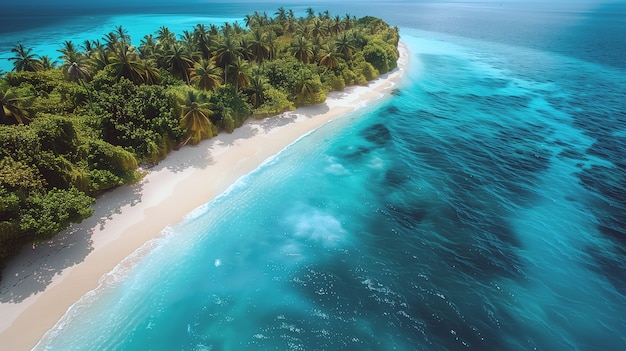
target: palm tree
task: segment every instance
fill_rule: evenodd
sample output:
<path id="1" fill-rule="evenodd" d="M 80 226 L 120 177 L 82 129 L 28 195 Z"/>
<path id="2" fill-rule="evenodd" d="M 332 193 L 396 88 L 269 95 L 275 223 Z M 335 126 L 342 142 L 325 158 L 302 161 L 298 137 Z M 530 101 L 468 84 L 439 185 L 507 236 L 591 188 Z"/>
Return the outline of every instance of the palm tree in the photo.
<path id="1" fill-rule="evenodd" d="M 368 40 L 362 30 L 354 30 L 350 32 L 350 41 L 355 47 L 362 48 L 368 43 Z"/>
<path id="2" fill-rule="evenodd" d="M 184 145 L 190 141 L 194 144 L 196 144 L 204 138 L 209 138 L 213 136 L 212 131 L 212 124 L 209 118 L 213 113 L 212 107 L 207 98 L 204 94 L 199 93 L 192 89 L 189 89 L 184 98 L 179 98 L 178 101 L 179 107 L 181 111 L 180 116 L 182 126 L 186 129 L 187 135 L 187 139 L 181 144 Z"/>
<path id="3" fill-rule="evenodd" d="M 96 41 L 92 41 L 88 39 L 84 41 L 82 46 L 85 51 L 85 52 L 89 53 L 93 49 L 93 45 L 95 42 Z"/>
<path id="4" fill-rule="evenodd" d="M 180 42 L 194 44 L 195 40 L 195 37 L 191 31 L 187 30 L 183 30 L 183 34 L 181 35 L 179 35 L 179 40 Z"/>
<path id="5" fill-rule="evenodd" d="M 72 41 L 65 41 L 62 48 L 56 51 L 62 53 L 60 57 L 63 61 L 61 68 L 71 81 L 86 80 L 90 78 L 89 70 L 88 66 L 84 64 L 85 58 L 84 54 L 79 51 Z M 91 43 L 88 47 L 92 48 Z"/>
<path id="6" fill-rule="evenodd" d="M 62 48 L 57 51 L 61 53 L 60 59 L 64 61 L 65 64 L 70 64 L 74 62 L 82 62 L 83 55 L 74 44 L 72 41 L 65 41 Z"/>
<path id="7" fill-rule="evenodd" d="M 88 53 L 88 62 L 94 72 L 99 71 L 103 69 L 110 64 L 110 57 L 108 53 L 103 44 L 98 41 L 94 41 L 92 49 Z"/>
<path id="8" fill-rule="evenodd" d="M 344 29 L 347 30 L 351 29 L 354 27 L 354 23 L 356 20 L 357 19 L 349 14 L 347 12 L 344 18 Z"/>
<path id="9" fill-rule="evenodd" d="M 168 46 L 172 44 L 176 41 L 176 37 L 174 33 L 170 31 L 168 27 L 162 26 L 157 30 L 157 35 L 156 37 L 159 42 L 159 46 L 163 49 L 165 50 Z"/>
<path id="10" fill-rule="evenodd" d="M 230 36 L 225 36 L 223 40 L 219 44 L 217 49 L 215 53 L 216 59 L 217 64 L 224 69 L 224 82 L 228 82 L 229 67 L 237 58 L 242 56 L 242 49 L 240 46 L 238 41 L 234 39 Z"/>
<path id="11" fill-rule="evenodd" d="M 141 40 L 140 45 L 138 49 L 140 53 L 140 58 L 146 59 L 153 58 L 157 51 L 157 41 L 153 35 L 149 34 L 150 35 L 145 35 L 143 39 Z"/>
<path id="12" fill-rule="evenodd" d="M 31 71 L 33 72 L 42 70 L 42 66 L 40 61 L 36 55 L 32 54 L 32 48 L 25 48 L 22 44 L 18 44 L 10 50 L 16 55 L 7 59 L 13 61 L 14 71 Z"/>
<path id="13" fill-rule="evenodd" d="M 252 28 L 260 25 L 260 18 L 258 12 L 255 11 L 253 15 L 249 15 L 249 14 L 244 17 L 244 25 L 249 28 Z"/>
<path id="14" fill-rule="evenodd" d="M 314 12 L 313 8 L 309 7 L 306 10 L 307 18 L 309 19 L 313 19 L 315 16 L 315 10 Z"/>
<path id="15" fill-rule="evenodd" d="M 196 85 L 200 88 L 204 90 L 211 90 L 221 85 L 220 78 L 221 80 L 221 69 L 217 67 L 214 60 L 209 60 L 203 59 L 198 63 L 196 63 L 191 73 L 190 78 L 191 82 Z"/>
<path id="16" fill-rule="evenodd" d="M 354 52 L 355 48 L 353 44 L 352 45 L 352 40 L 347 37 L 346 33 L 342 33 L 344 34 L 336 40 L 335 43 L 335 47 L 338 53 L 340 53 L 346 60 L 350 60 L 353 52 Z"/>
<path id="17" fill-rule="evenodd" d="M 301 95 L 307 95 L 315 92 L 315 88 L 313 78 L 310 72 L 300 71 L 300 74 L 297 79 L 294 85 L 294 92 L 296 96 Z"/>
<path id="18" fill-rule="evenodd" d="M 118 33 L 112 32 L 110 32 L 107 34 L 102 38 L 104 42 L 106 49 L 111 51 L 115 50 L 115 46 L 119 43 L 120 43 L 120 39 L 117 34 Z"/>
<path id="19" fill-rule="evenodd" d="M 316 36 L 318 37 L 313 37 L 311 44 L 312 58 L 311 56 L 310 62 L 319 62 L 320 58 L 322 57 L 324 52 L 323 48 L 325 44 L 322 39 L 322 37 Z"/>
<path id="20" fill-rule="evenodd" d="M 292 42 L 290 46 L 290 50 L 293 56 L 299 61 L 305 63 L 309 63 L 313 53 L 310 45 L 306 38 L 302 36 L 296 37 L 296 41 Z"/>
<path id="21" fill-rule="evenodd" d="M 277 36 L 276 34 L 273 30 L 269 30 L 271 31 L 266 32 L 266 36 L 267 44 L 269 50 L 268 59 L 271 60 L 275 59 L 277 55 L 278 49 L 277 40 Z"/>
<path id="22" fill-rule="evenodd" d="M 50 57 L 46 55 L 44 56 L 42 56 L 40 60 L 41 66 L 43 70 L 47 70 L 55 68 L 57 64 L 57 61 L 54 60 Z"/>
<path id="23" fill-rule="evenodd" d="M 233 31 L 231 24 L 229 22 L 225 22 L 221 27 L 221 33 L 225 36 L 231 36 L 234 34 Z"/>
<path id="24" fill-rule="evenodd" d="M 121 42 L 114 47 L 110 57 L 110 62 L 107 66 L 113 69 L 118 78 L 120 77 L 124 77 L 137 84 L 144 83 L 144 72 L 138 55 L 137 54 L 134 46 L 130 46 Z"/>
<path id="25" fill-rule="evenodd" d="M 219 36 L 220 32 L 218 26 L 214 24 L 210 24 L 209 27 L 209 35 L 215 37 Z"/>
<path id="26" fill-rule="evenodd" d="M 165 66 L 171 73 L 183 80 L 188 84 L 190 84 L 189 72 L 195 63 L 192 56 L 183 45 L 178 42 L 174 42 L 168 49 L 166 53 L 164 54 L 163 59 Z"/>
<path id="27" fill-rule="evenodd" d="M 252 35 L 252 39 L 250 43 L 250 50 L 255 62 L 261 63 L 270 57 L 270 49 L 267 38 L 268 36 L 259 28 L 254 28 L 251 33 Z"/>
<path id="28" fill-rule="evenodd" d="M 69 79 L 70 80 L 75 82 L 80 81 L 87 81 L 91 78 L 90 75 L 88 66 L 82 63 L 76 62 L 72 62 L 65 71 Z"/>
<path id="29" fill-rule="evenodd" d="M 142 60 L 141 59 L 140 66 L 143 72 L 143 83 L 150 85 L 158 84 L 160 80 L 160 74 L 158 70 L 154 61 L 150 59 Z"/>
<path id="30" fill-rule="evenodd" d="M 283 23 L 283 27 L 285 31 L 289 33 L 293 33 L 296 29 L 296 21 L 294 17 L 289 16 L 285 22 Z"/>
<path id="31" fill-rule="evenodd" d="M 291 88 L 291 95 L 293 100 L 297 105 L 308 104 L 312 102 L 317 100 L 317 93 L 319 92 L 318 88 L 321 83 L 317 80 L 310 71 L 301 70 L 296 78 L 292 87 Z"/>
<path id="32" fill-rule="evenodd" d="M 310 32 L 313 37 L 316 37 L 323 36 L 325 31 L 324 30 L 324 22 L 323 22 L 318 18 L 313 18 Z"/>
<path id="33" fill-rule="evenodd" d="M 295 31 L 296 35 L 307 36 L 308 38 L 311 29 L 309 28 L 308 23 L 303 19 L 305 18 L 299 18 L 295 23 Z"/>
<path id="34" fill-rule="evenodd" d="M 84 83 L 92 78 L 89 72 L 89 67 L 85 64 L 78 62 L 72 62 L 70 66 L 65 69 L 64 70 L 70 80 L 74 82 L 79 82 L 87 92 L 89 99 L 89 105 L 92 110 L 93 108 L 93 102 L 92 93 L 91 89 L 84 84 Z"/>
<path id="35" fill-rule="evenodd" d="M 126 43 L 124 44 L 130 45 L 131 43 L 131 38 L 127 30 L 122 27 L 122 25 L 119 25 L 115 27 L 115 33 L 121 42 Z"/>
<path id="36" fill-rule="evenodd" d="M 270 24 L 271 22 L 271 20 L 268 15 L 266 11 L 264 11 L 262 16 L 259 16 L 260 20 L 260 24 L 266 26 Z"/>
<path id="37" fill-rule="evenodd" d="M 319 63 L 322 66 L 326 67 L 326 69 L 324 73 L 330 69 L 334 69 L 338 67 L 339 67 L 338 55 L 334 48 L 329 45 L 325 45 L 324 50 L 325 54 L 320 58 Z"/>
<path id="38" fill-rule="evenodd" d="M 263 76 L 259 74 L 255 74 L 250 80 L 250 84 L 246 91 L 250 97 L 250 101 L 255 109 L 259 107 L 265 102 L 265 92 L 267 89 L 268 85 L 266 81 Z"/>
<path id="39" fill-rule="evenodd" d="M 197 24 L 195 28 L 193 33 L 195 42 L 197 43 L 197 46 L 201 53 L 204 59 L 209 59 L 211 55 L 212 49 L 212 45 L 213 41 L 211 37 L 209 32 L 203 24 Z"/>
<path id="40" fill-rule="evenodd" d="M 239 21 L 235 21 L 232 26 L 233 33 L 236 35 L 238 35 L 242 34 L 245 30 L 238 22 Z"/>
<path id="41" fill-rule="evenodd" d="M 32 118 L 32 111 L 29 109 L 35 99 L 31 96 L 20 96 L 11 88 L 0 87 L 0 124 L 13 124 L 11 123 L 23 124 L 28 123 Z"/>
<path id="42" fill-rule="evenodd" d="M 256 58 L 255 57 L 252 50 L 252 42 L 250 41 L 245 37 L 244 37 L 240 39 L 239 44 L 241 48 L 241 53 L 242 53 L 241 57 L 245 59 L 245 60 L 252 61 Z"/>
<path id="43" fill-rule="evenodd" d="M 240 88 L 247 88 L 250 84 L 250 67 L 247 61 L 243 60 L 241 57 L 237 57 L 237 58 L 234 62 L 230 64 L 230 69 L 232 72 L 232 82 L 238 92 Z"/>
<path id="44" fill-rule="evenodd" d="M 191 31 L 184 30 L 182 36 L 181 34 L 179 42 L 183 46 L 186 54 L 195 62 L 199 61 L 202 57 L 202 53 L 198 50 L 198 46 L 196 41 L 195 36 Z"/>
<path id="45" fill-rule="evenodd" d="M 340 32 L 344 30 L 344 23 L 339 15 L 337 15 L 332 22 L 332 23 L 330 26 L 331 33 L 334 35 L 338 35 Z"/>
<path id="46" fill-rule="evenodd" d="M 285 11 L 284 7 L 280 7 L 275 14 L 277 17 L 277 21 L 281 24 L 282 24 L 287 20 L 286 9 Z"/>

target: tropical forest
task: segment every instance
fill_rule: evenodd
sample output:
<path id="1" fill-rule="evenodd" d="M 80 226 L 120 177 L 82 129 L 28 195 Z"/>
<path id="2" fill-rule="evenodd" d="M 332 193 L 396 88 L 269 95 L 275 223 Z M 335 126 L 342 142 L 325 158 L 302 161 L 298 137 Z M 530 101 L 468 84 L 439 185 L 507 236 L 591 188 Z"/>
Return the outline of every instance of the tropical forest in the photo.
<path id="1" fill-rule="evenodd" d="M 13 71 L 0 73 L 0 269 L 26 245 L 45 241 L 92 214 L 91 205 L 97 196 L 113 188 L 140 180 L 146 169 L 162 160 L 173 150 L 198 143 L 221 132 L 230 133 L 250 118 L 266 118 L 302 106 L 323 103 L 328 92 L 342 90 L 349 85 L 362 85 L 395 68 L 398 57 L 399 32 L 380 19 L 370 16 L 359 18 L 349 15 L 331 15 L 328 11 L 317 13 L 310 8 L 299 18 L 290 10 L 280 8 L 272 15 L 256 12 L 245 17 L 242 23 L 200 24 L 181 33 L 174 33 L 164 26 L 145 36 L 135 45 L 121 24 L 99 38 L 80 43 L 65 41 L 58 49 L 59 57 L 40 56 L 18 42 L 11 50 Z"/>

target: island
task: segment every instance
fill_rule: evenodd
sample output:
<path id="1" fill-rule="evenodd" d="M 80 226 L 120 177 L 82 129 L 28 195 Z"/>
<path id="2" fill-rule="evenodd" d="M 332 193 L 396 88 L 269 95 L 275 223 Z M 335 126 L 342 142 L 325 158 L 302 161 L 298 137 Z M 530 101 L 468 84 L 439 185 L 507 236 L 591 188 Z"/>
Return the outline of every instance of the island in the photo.
<path id="1" fill-rule="evenodd" d="M 399 31 L 378 18 L 331 15 L 327 10 L 317 14 L 309 7 L 304 17 L 296 17 L 293 11 L 280 7 L 273 17 L 258 12 L 245 16 L 243 26 L 236 22 L 220 26 L 199 24 L 177 35 L 165 27 L 143 37 L 136 47 L 121 24 L 101 38 L 78 43 L 66 40 L 59 49 L 60 63 L 48 56 L 39 56 L 19 43 L 12 50 L 14 71 L 1 75 L 0 87 L 0 269 L 24 247 L 47 241 L 70 226 L 92 216 L 94 199 L 121 185 L 136 183 L 145 176 L 146 170 L 164 160 L 171 151 L 223 133 L 232 133 L 251 117 L 261 119 L 301 107 L 323 103 L 330 92 L 344 90 L 347 86 L 364 85 L 397 66 Z"/>

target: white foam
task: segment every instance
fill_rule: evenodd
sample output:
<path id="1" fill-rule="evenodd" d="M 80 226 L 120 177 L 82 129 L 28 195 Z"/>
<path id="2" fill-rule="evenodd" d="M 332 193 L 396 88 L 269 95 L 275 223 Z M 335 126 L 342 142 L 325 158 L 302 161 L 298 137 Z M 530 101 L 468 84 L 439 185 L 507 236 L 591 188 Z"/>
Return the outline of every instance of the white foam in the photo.
<path id="1" fill-rule="evenodd" d="M 66 313 L 61 318 L 51 329 L 47 331 L 32 350 L 48 350 L 47 344 L 53 340 L 67 328 L 77 316 L 81 315 L 83 311 L 99 300 L 102 295 L 107 291 L 117 286 L 128 278 L 134 267 L 146 256 L 160 246 L 163 239 L 172 230 L 168 228 L 163 231 L 164 235 L 163 237 L 151 239 L 123 260 L 110 272 L 102 276 L 99 281 L 98 286 L 84 295 L 67 309 Z"/>
<path id="2" fill-rule="evenodd" d="M 384 169 L 385 167 L 384 161 L 382 158 L 375 156 L 369 161 L 368 165 L 370 168 L 377 169 Z"/>
<path id="3" fill-rule="evenodd" d="M 346 175 L 350 173 L 350 171 L 344 167 L 341 163 L 337 162 L 337 158 L 335 157 L 328 156 L 326 161 L 330 164 L 328 166 L 324 168 L 325 173 L 336 175 Z"/>
<path id="4" fill-rule="evenodd" d="M 312 210 L 300 214 L 294 218 L 294 236 L 298 238 L 310 240 L 323 244 L 325 246 L 335 246 L 341 243 L 344 239 L 346 232 L 343 228 L 341 223 L 338 219 L 331 215 L 317 210 Z"/>

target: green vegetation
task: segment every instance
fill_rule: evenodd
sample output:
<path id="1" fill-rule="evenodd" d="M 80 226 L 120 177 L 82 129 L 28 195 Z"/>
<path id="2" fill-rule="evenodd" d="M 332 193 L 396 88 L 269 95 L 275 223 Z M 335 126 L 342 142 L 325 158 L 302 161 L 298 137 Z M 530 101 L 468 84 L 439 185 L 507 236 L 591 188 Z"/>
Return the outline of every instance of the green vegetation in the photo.
<path id="1" fill-rule="evenodd" d="M 368 81 L 395 68 L 397 59 L 398 30 L 373 17 L 331 16 L 327 11 L 316 15 L 308 8 L 306 17 L 298 18 L 290 11 L 280 8 L 273 17 L 257 13 L 244 17 L 245 27 L 236 22 L 220 26 L 199 24 L 191 30 L 177 35 L 164 26 L 142 38 L 138 47 L 133 46 L 125 28 L 119 26 L 99 40 L 87 41 L 78 45 L 68 40 L 59 49 L 60 65 L 48 57 L 40 57 L 20 44 L 12 48 L 14 71 L 0 75 L 0 266 L 26 244 L 47 240 L 74 222 L 78 222 L 91 215 L 90 205 L 98 195 L 112 188 L 137 181 L 142 177 L 137 165 L 158 163 L 174 148 L 215 136 L 221 131 L 231 132 L 251 116 L 263 118 L 306 105 L 323 102 L 328 92 Z"/>

